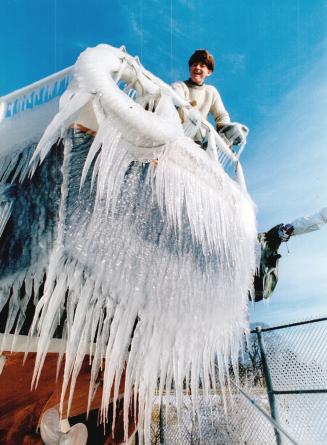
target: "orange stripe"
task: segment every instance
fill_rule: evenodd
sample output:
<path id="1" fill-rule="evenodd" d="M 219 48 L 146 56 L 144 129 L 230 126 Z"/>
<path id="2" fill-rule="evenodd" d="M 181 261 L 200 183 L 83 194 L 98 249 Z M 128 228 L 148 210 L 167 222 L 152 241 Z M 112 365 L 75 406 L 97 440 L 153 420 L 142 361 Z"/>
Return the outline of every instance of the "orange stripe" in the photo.
<path id="1" fill-rule="evenodd" d="M 96 131 L 95 131 L 83 126 L 83 125 L 76 123 L 73 124 L 69 127 L 79 131 L 92 135 L 94 137 L 96 135 Z"/>

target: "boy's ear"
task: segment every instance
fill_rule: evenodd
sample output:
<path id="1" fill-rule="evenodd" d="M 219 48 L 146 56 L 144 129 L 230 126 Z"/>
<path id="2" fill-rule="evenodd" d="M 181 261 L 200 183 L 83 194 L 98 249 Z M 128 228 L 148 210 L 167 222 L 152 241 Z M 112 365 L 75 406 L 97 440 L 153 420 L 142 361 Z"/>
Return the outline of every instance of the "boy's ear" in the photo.
<path id="1" fill-rule="evenodd" d="M 208 78 L 212 73 L 213 71 L 212 70 L 208 70 Z"/>

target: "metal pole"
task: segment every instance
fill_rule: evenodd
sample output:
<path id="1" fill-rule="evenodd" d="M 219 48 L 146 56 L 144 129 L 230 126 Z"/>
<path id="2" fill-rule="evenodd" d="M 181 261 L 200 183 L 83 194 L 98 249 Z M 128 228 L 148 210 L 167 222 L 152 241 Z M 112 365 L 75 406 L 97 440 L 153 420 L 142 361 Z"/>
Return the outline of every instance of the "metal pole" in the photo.
<path id="1" fill-rule="evenodd" d="M 163 422 L 163 417 L 162 419 L 163 413 L 162 414 L 163 409 L 163 405 L 161 401 L 159 415 L 159 437 L 160 445 L 164 445 L 164 439 Z"/>
<path id="2" fill-rule="evenodd" d="M 274 394 L 276 395 L 291 394 L 325 394 L 327 393 L 327 389 L 308 389 L 302 390 L 304 389 L 299 389 L 297 390 L 274 390 Z"/>
<path id="3" fill-rule="evenodd" d="M 257 327 L 256 329 L 262 362 L 264 377 L 266 382 L 268 399 L 272 418 L 277 421 L 277 413 L 275 399 L 275 395 L 273 389 L 272 380 L 268 364 L 264 346 L 262 336 L 261 327 Z M 276 441 L 276 445 L 282 445 L 281 437 L 279 432 L 275 427 L 274 429 Z"/>
<path id="4" fill-rule="evenodd" d="M 323 318 L 319 318 L 305 321 L 297 322 L 286 324 L 274 326 L 273 327 L 261 328 L 261 332 L 266 332 L 283 329 L 291 327 L 300 326 L 308 324 L 310 324 L 325 321 L 327 321 L 327 317 L 321 317 Z M 256 333 L 257 332 L 257 328 L 256 329 L 249 331 L 252 333 Z"/>

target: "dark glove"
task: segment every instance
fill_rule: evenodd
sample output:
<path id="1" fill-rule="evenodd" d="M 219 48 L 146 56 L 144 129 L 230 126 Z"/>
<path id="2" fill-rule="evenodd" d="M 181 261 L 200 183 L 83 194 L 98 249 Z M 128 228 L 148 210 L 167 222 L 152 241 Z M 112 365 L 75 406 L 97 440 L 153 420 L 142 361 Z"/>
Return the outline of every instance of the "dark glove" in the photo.
<path id="1" fill-rule="evenodd" d="M 287 242 L 290 238 L 292 235 L 294 231 L 294 229 L 293 225 L 289 224 L 285 224 L 287 225 L 281 225 L 278 230 L 278 235 L 281 240 L 285 242 Z"/>

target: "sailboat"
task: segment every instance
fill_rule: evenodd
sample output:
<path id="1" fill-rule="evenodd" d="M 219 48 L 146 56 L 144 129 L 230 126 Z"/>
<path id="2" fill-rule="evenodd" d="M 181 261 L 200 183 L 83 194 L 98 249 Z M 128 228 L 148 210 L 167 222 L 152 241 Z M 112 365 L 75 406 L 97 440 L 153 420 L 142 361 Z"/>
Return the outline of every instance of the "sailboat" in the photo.
<path id="1" fill-rule="evenodd" d="M 243 336 L 248 329 L 247 300 L 253 285 L 257 243 L 255 207 L 246 189 L 240 156 L 200 113 L 163 81 L 145 69 L 138 58 L 128 54 L 125 48 L 102 44 L 81 53 L 74 66 L 1 98 L 0 107 L 0 207 L 0 253 L 2 383 L 0 429 L 4 443 L 42 443 L 51 444 L 86 443 L 88 435 L 96 434 L 98 443 L 114 444 L 129 443 L 137 429 L 139 443 L 150 444 L 151 412 L 154 398 L 173 390 L 179 402 L 187 385 L 196 412 L 199 383 L 203 394 L 218 383 L 224 388 L 231 364 L 236 369 Z M 208 142 L 204 151 L 192 139 L 201 127 Z M 102 425 L 96 433 L 86 419 L 85 413 Z"/>

